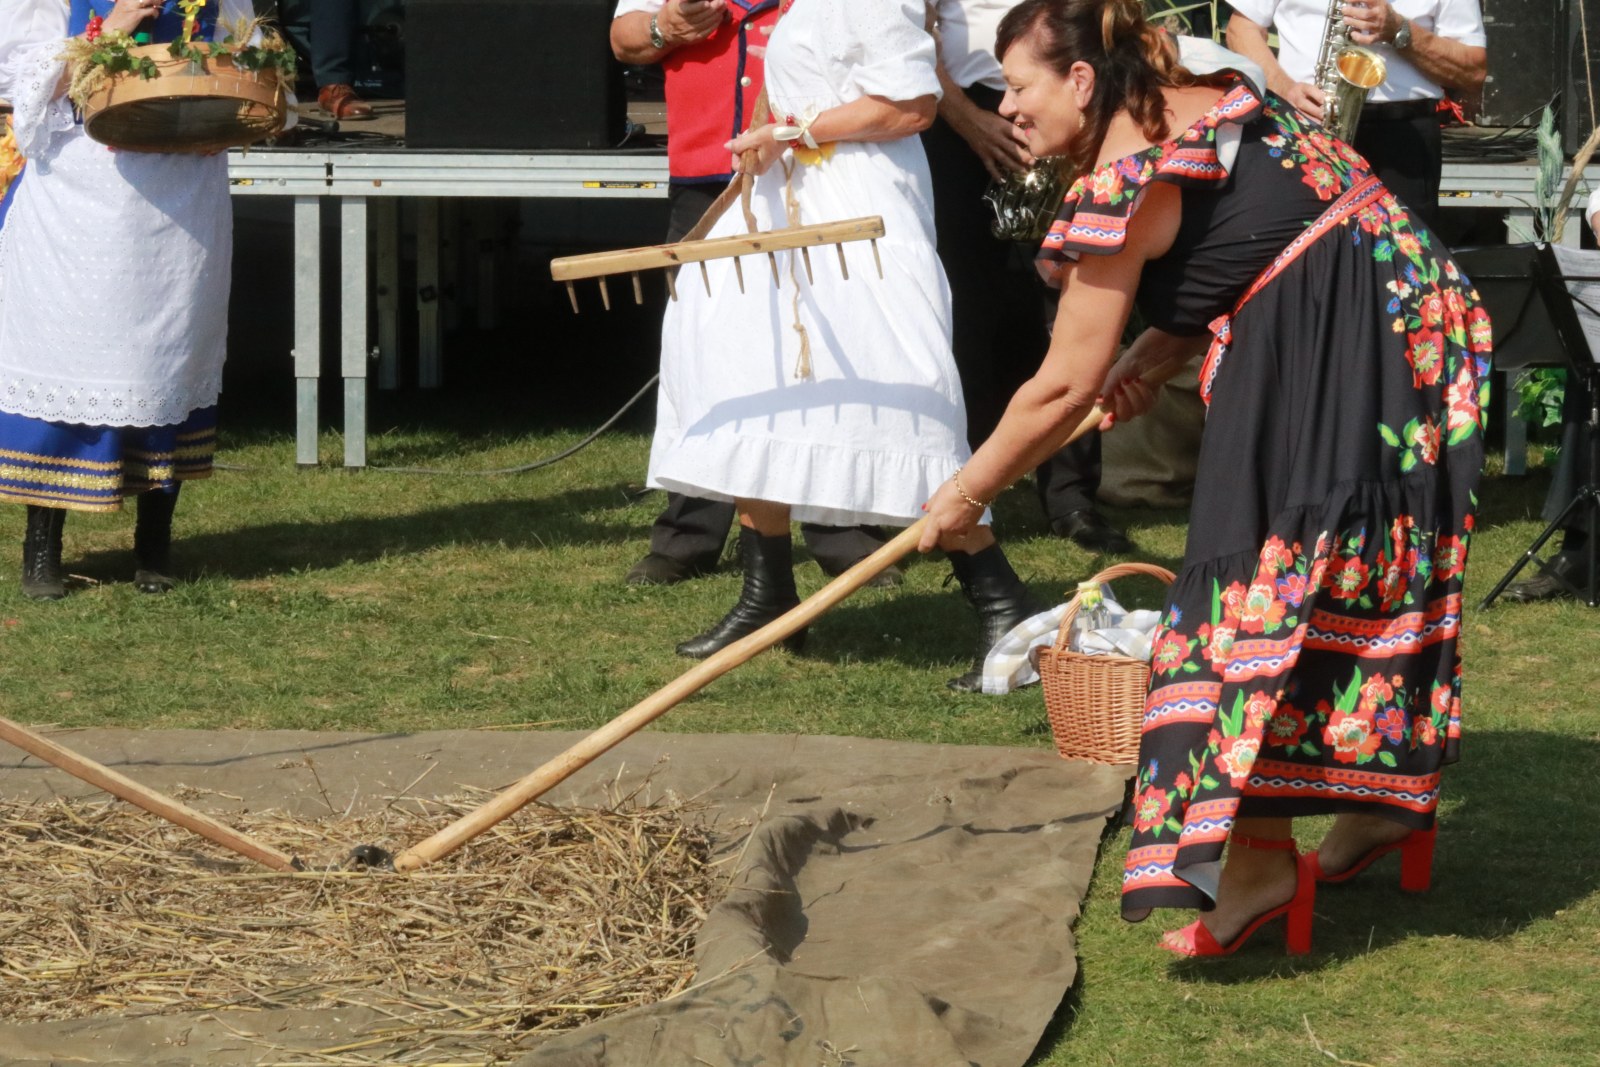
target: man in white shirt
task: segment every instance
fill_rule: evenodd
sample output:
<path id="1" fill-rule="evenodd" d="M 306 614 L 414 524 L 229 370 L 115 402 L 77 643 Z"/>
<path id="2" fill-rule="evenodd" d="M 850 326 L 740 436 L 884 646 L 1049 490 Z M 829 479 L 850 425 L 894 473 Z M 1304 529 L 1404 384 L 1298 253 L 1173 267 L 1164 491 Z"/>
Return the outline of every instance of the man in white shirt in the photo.
<path id="1" fill-rule="evenodd" d="M 1355 44 L 1378 51 L 1387 64 L 1387 80 L 1372 90 L 1362 111 L 1353 142 L 1388 188 L 1431 226 L 1437 222 L 1442 148 L 1437 108 L 1447 90 L 1476 91 L 1487 74 L 1486 38 L 1478 0 L 1350 0 L 1339 9 Z M 1316 62 L 1328 27 L 1328 0 L 1232 0 L 1233 14 L 1226 29 L 1229 47 L 1262 65 L 1267 75 L 1267 88 L 1315 120 L 1322 120 L 1325 94 L 1313 81 Z M 1268 31 L 1276 27 L 1281 49 L 1275 57 L 1268 46 Z"/>

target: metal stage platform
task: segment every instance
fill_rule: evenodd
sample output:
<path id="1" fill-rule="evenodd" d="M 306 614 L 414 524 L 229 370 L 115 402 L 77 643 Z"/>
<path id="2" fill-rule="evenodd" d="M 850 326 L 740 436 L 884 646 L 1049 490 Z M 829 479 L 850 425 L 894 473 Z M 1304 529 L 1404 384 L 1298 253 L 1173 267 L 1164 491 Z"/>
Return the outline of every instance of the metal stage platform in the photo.
<path id="1" fill-rule="evenodd" d="M 667 188 L 666 155 L 655 151 L 574 153 L 436 152 L 389 148 L 332 147 L 321 149 L 260 149 L 229 154 L 232 189 L 236 195 L 294 198 L 294 362 L 297 385 L 296 460 L 303 465 L 317 464 L 317 405 L 320 372 L 322 227 L 320 199 L 337 198 L 340 275 L 340 361 L 344 401 L 344 465 L 357 468 L 366 466 L 367 395 L 371 357 L 375 350 L 380 387 L 398 384 L 400 314 L 418 316 L 418 385 L 431 388 L 440 382 L 441 325 L 438 300 L 400 301 L 399 198 L 417 198 L 417 293 L 439 292 L 441 201 L 453 198 L 665 198 Z M 1506 211 L 1509 223 L 1525 229 L 1534 212 L 1536 165 L 1529 163 L 1445 164 L 1441 204 L 1447 208 L 1492 208 Z M 1600 166 L 1588 167 L 1578 197 L 1600 186 Z M 369 309 L 376 300 L 377 345 L 368 338 Z M 1582 225 L 1570 225 L 1567 238 L 1575 244 Z M 376 250 L 369 265 L 368 232 Z"/>

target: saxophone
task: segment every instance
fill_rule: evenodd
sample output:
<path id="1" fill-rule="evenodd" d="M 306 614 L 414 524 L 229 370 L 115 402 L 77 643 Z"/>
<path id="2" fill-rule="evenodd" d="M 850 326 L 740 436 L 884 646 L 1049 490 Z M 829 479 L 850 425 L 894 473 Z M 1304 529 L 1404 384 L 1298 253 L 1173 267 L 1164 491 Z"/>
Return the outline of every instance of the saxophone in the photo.
<path id="1" fill-rule="evenodd" d="M 1055 158 L 1038 159 L 1029 169 L 1011 173 L 1001 182 L 992 182 L 982 196 L 994 214 L 990 227 L 992 235 L 1000 240 L 1034 242 L 1042 239 L 1049 230 L 1068 187 L 1062 169 L 1062 160 Z"/>
<path id="2" fill-rule="evenodd" d="M 1325 93 L 1323 128 L 1328 134 L 1347 142 L 1353 137 L 1363 106 L 1370 91 L 1386 79 L 1386 64 L 1382 56 L 1370 49 L 1352 44 L 1350 30 L 1344 21 L 1340 8 L 1350 0 L 1329 0 L 1327 20 L 1313 76 L 1314 84 Z"/>

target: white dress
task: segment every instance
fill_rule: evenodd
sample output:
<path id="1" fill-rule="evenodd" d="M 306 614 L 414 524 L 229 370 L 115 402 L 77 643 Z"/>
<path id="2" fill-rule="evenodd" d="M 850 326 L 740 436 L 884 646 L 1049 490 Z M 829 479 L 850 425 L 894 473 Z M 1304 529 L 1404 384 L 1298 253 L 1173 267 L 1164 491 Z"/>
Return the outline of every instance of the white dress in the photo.
<path id="1" fill-rule="evenodd" d="M 802 224 L 882 215 L 887 233 L 879 242 L 884 277 L 880 281 L 867 243 L 848 243 L 849 281 L 842 280 L 834 248 L 811 249 L 814 283 L 808 283 L 798 253 L 779 254 L 782 287 L 775 290 L 764 255 L 742 260 L 746 291 L 741 295 L 731 259 L 709 264 L 712 296 L 707 297 L 696 267 L 682 270 L 664 321 L 661 383 L 649 484 L 710 499 L 750 498 L 789 504 L 795 520 L 844 525 L 866 522 L 906 525 L 919 516 L 921 504 L 968 458 L 963 401 L 951 349 L 949 292 L 935 249 L 929 172 L 918 136 L 883 143 L 838 143 L 830 159 L 794 166 L 792 187 Z M 767 91 L 774 113 L 799 118 L 870 94 L 899 102 L 938 93 L 933 40 L 923 28 L 923 0 L 799 0 L 779 21 L 766 54 Z M 757 181 L 752 204 L 761 229 L 787 226 L 784 167 L 777 164 Z M 734 206 L 710 232 L 713 237 L 746 232 L 743 214 Z M 802 342 L 796 319 L 809 342 L 810 377 L 796 377 Z"/>
<path id="2" fill-rule="evenodd" d="M 69 5 L 63 0 L 0 0 L 0 97 L 12 102 L 18 147 L 28 161 L 0 236 L 0 410 L 53 422 L 97 426 L 157 426 L 182 422 L 191 411 L 217 403 L 226 339 L 232 232 L 226 157 L 113 151 L 87 138 L 64 97 L 50 98 L 63 72 Z M 253 14 L 249 0 L 223 0 L 219 15 L 227 23 Z"/>

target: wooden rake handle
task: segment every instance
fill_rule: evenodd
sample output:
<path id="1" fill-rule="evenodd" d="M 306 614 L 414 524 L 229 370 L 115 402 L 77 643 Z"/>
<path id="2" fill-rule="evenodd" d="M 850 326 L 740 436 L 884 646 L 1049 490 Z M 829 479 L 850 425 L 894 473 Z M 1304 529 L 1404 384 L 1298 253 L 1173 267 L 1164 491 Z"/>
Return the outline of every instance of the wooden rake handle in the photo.
<path id="1" fill-rule="evenodd" d="M 274 870 L 299 871 L 303 867 L 296 858 L 255 840 L 224 824 L 173 799 L 142 785 L 111 769 L 60 745 L 6 718 L 0 718 L 0 738 L 92 785 Z"/>
<path id="2" fill-rule="evenodd" d="M 408 873 L 440 858 L 507 818 L 717 678 L 806 627 L 916 548 L 928 520 L 923 517 L 778 619 L 717 652 L 501 792 L 497 796 L 425 840 L 395 856 L 395 869 Z M 1107 413 L 1097 405 L 1061 443 L 1062 447 L 1095 430 Z M 1186 360 L 1173 361 L 1142 377 L 1154 385 L 1175 375 Z"/>

